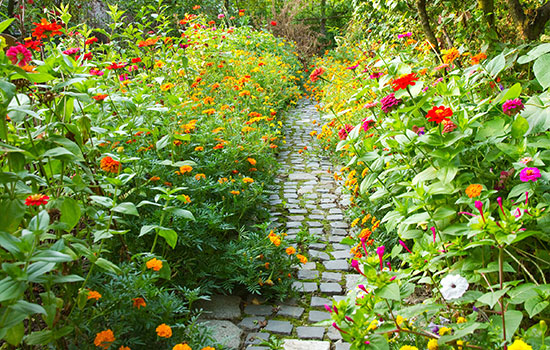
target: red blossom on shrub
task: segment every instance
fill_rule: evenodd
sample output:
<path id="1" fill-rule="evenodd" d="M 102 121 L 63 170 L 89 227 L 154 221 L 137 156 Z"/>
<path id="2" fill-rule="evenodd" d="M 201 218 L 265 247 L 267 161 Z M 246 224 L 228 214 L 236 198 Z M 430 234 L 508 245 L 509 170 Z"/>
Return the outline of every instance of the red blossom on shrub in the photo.
<path id="1" fill-rule="evenodd" d="M 416 76 L 416 73 L 411 73 L 409 74 L 403 75 L 400 77 L 396 79 L 392 80 L 391 84 L 393 88 L 394 91 L 397 91 L 401 89 L 405 89 L 409 86 L 414 86 L 416 81 L 420 79 Z"/>
<path id="2" fill-rule="evenodd" d="M 447 108 L 444 106 L 440 106 L 438 107 L 434 106 L 428 113 L 426 116 L 427 119 L 428 117 L 428 121 L 432 121 L 438 124 L 439 124 L 445 120 L 449 120 L 448 116 L 449 117 L 453 115 L 453 111 L 449 108 Z"/>

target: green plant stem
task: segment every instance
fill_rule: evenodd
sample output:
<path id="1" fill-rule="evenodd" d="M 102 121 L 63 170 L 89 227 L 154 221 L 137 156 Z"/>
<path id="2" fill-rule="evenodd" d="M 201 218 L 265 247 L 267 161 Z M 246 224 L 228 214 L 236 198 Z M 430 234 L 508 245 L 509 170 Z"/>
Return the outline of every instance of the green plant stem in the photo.
<path id="1" fill-rule="evenodd" d="M 163 208 L 163 212 L 161 216 L 161 218 L 159 222 L 159 226 L 162 226 L 163 224 L 166 213 L 166 210 L 170 202 L 170 200 L 168 199 L 165 204 Z M 156 231 L 156 234 L 151 248 L 150 253 L 153 254 L 155 248 L 158 240 L 158 236 L 159 236 L 158 230 L 154 230 Z"/>
<path id="2" fill-rule="evenodd" d="M 499 302 L 501 308 L 502 326 L 504 344 L 503 349 L 507 350 L 506 329 L 505 315 L 504 302 L 504 296 L 501 296 Z M 499 274 L 500 290 L 502 290 L 504 281 L 503 274 L 503 255 L 504 249 L 503 247 L 499 247 L 499 255 L 498 259 L 499 267 Z"/>

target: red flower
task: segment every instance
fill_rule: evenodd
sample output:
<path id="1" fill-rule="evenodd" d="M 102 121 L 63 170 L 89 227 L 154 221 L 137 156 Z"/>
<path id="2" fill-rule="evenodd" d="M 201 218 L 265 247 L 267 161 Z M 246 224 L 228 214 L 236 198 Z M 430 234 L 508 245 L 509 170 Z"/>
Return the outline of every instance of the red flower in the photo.
<path id="1" fill-rule="evenodd" d="M 41 41 L 37 40 L 33 40 L 29 38 L 26 38 L 24 43 L 23 44 L 26 48 L 35 50 L 36 51 L 40 51 L 40 46 L 42 46 L 42 45 Z"/>
<path id="2" fill-rule="evenodd" d="M 93 99 L 97 101 L 103 101 L 107 96 L 108 98 L 108 94 L 99 94 L 91 97 L 93 98 Z"/>
<path id="3" fill-rule="evenodd" d="M 131 61 L 133 63 L 137 63 L 142 62 L 142 59 L 139 57 L 135 58 L 132 58 Z"/>
<path id="4" fill-rule="evenodd" d="M 90 45 L 90 44 L 98 42 L 98 39 L 95 37 L 91 37 L 85 41 L 85 45 Z"/>
<path id="5" fill-rule="evenodd" d="M 320 67 L 318 67 L 312 72 L 310 76 L 310 80 L 313 82 L 316 82 L 319 78 L 325 71 L 324 68 Z"/>
<path id="6" fill-rule="evenodd" d="M 277 24 L 277 22 L 276 21 L 272 21 L 270 22 L 271 26 L 276 26 Z"/>
<path id="7" fill-rule="evenodd" d="M 401 89 L 405 89 L 409 86 L 414 86 L 416 81 L 420 79 L 416 76 L 416 73 L 409 73 L 411 74 L 402 75 L 402 76 L 398 78 L 393 80 L 391 83 L 392 86 L 394 91 L 397 91 Z"/>
<path id="8" fill-rule="evenodd" d="M 38 206 L 47 204 L 47 203 L 50 198 L 49 196 L 40 194 L 35 194 L 28 196 L 25 201 L 26 206 Z"/>
<path id="9" fill-rule="evenodd" d="M 59 30 L 63 27 L 54 22 L 50 23 L 47 19 L 43 18 L 40 23 L 33 22 L 36 26 L 33 31 L 32 35 L 38 39 L 51 37 L 62 34 Z"/>
<path id="10" fill-rule="evenodd" d="M 107 69 L 111 70 L 124 68 L 127 64 L 126 62 L 122 62 L 118 63 L 114 62 L 112 64 L 106 67 Z"/>
<path id="11" fill-rule="evenodd" d="M 448 116 L 449 117 L 453 115 L 453 111 L 449 108 L 444 107 L 446 106 L 442 106 L 436 107 L 434 106 L 428 113 L 426 116 L 427 119 L 428 117 L 428 121 L 432 121 L 437 123 L 438 124 L 439 124 L 445 120 L 449 120 Z"/>

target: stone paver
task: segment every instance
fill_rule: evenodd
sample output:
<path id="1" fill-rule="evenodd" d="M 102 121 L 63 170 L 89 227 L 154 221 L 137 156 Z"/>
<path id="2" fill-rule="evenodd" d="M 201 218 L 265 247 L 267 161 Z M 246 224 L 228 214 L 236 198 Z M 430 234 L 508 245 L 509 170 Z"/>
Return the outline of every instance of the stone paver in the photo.
<path id="1" fill-rule="evenodd" d="M 277 334 L 289 335 L 292 332 L 293 326 L 289 321 L 269 320 L 264 330 L 270 332 Z"/>
<path id="2" fill-rule="evenodd" d="M 323 327 L 314 327 L 300 326 L 302 327 L 297 327 L 297 332 L 298 338 L 303 339 L 313 339 L 322 340 L 325 332 L 325 328 Z"/>
<path id="3" fill-rule="evenodd" d="M 281 305 L 278 312 L 277 311 L 277 316 L 288 317 L 297 319 L 301 317 L 302 316 L 304 312 L 304 308 L 300 307 L 285 305 Z"/>
<path id="4" fill-rule="evenodd" d="M 330 350 L 330 343 L 326 341 L 308 341 L 292 339 L 286 339 L 283 345 L 284 350 Z"/>
<path id="5" fill-rule="evenodd" d="M 271 306 L 267 305 L 258 305 L 250 304 L 252 305 L 247 305 L 244 310 L 244 313 L 249 315 L 262 316 L 268 316 L 272 314 L 273 313 L 273 309 Z"/>
<path id="6" fill-rule="evenodd" d="M 210 301 L 200 301 L 195 304 L 196 308 L 205 310 L 201 316 L 202 317 L 208 319 L 225 319 L 230 320 L 239 318 L 241 315 L 240 306 L 241 298 L 234 296 L 213 295 Z"/>
<path id="7" fill-rule="evenodd" d="M 211 320 L 204 322 L 208 327 L 212 329 L 212 335 L 214 339 L 215 339 L 229 349 L 238 349 L 240 345 L 241 339 L 243 332 L 239 327 L 235 326 L 232 322 L 225 320 Z"/>
<path id="8" fill-rule="evenodd" d="M 308 321 L 314 323 L 330 319 L 330 313 L 328 312 L 312 310 L 309 313 Z"/>
<path id="9" fill-rule="evenodd" d="M 264 321 L 265 321 L 265 317 L 246 317 L 237 325 L 240 327 L 247 330 L 258 330 L 260 327 L 260 323 Z"/>

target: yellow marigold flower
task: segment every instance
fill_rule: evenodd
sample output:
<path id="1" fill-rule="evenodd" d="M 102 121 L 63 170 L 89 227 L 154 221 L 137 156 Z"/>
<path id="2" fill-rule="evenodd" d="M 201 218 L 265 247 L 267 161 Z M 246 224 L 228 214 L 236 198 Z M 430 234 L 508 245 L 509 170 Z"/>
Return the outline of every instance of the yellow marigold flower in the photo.
<path id="1" fill-rule="evenodd" d="M 224 177 L 222 178 L 221 178 L 217 181 L 221 184 L 222 184 L 229 181 L 228 180 L 228 179 Z"/>
<path id="2" fill-rule="evenodd" d="M 253 166 L 254 166 L 258 163 L 257 162 L 254 158 L 249 158 L 251 157 L 247 158 L 247 161 Z"/>
<path id="3" fill-rule="evenodd" d="M 467 319 L 463 317 L 458 317 L 457 322 L 458 324 L 462 323 L 466 323 L 467 321 Z"/>
<path id="4" fill-rule="evenodd" d="M 459 51 L 455 48 L 453 46 L 453 48 L 446 50 L 442 50 L 443 55 L 442 58 L 444 62 L 445 63 L 449 64 L 451 63 L 459 57 L 460 57 L 460 55 Z"/>
<path id="5" fill-rule="evenodd" d="M 163 323 L 156 328 L 157 335 L 160 337 L 166 338 L 170 338 L 172 336 L 172 332 L 171 327 Z"/>
<path id="6" fill-rule="evenodd" d="M 155 63 L 155 68 L 161 68 L 166 64 L 163 61 L 157 60 Z"/>
<path id="7" fill-rule="evenodd" d="M 208 110 L 204 110 L 203 113 L 209 115 L 211 115 L 215 113 L 217 111 L 214 109 L 206 109 Z"/>
<path id="8" fill-rule="evenodd" d="M 163 266 L 162 261 L 155 258 L 152 259 L 146 262 L 146 267 L 149 269 L 153 269 L 154 271 L 158 271 L 163 268 L 161 267 Z"/>
<path id="9" fill-rule="evenodd" d="M 217 350 L 215 348 L 208 346 L 201 349 L 202 350 Z"/>
<path id="10" fill-rule="evenodd" d="M 464 341 L 460 340 L 457 340 L 456 345 L 457 343 L 458 349 L 459 350 L 463 350 Z"/>
<path id="11" fill-rule="evenodd" d="M 437 350 L 438 348 L 438 340 L 436 339 L 430 339 L 427 344 L 428 350 Z"/>
<path id="12" fill-rule="evenodd" d="M 160 91 L 167 91 L 174 87 L 174 84 L 170 83 L 166 83 L 162 85 L 161 85 L 160 89 L 162 90 Z"/>
<path id="13" fill-rule="evenodd" d="M 287 248 L 286 249 L 286 253 L 289 255 L 293 255 L 296 251 L 297 250 L 293 247 L 291 246 Z"/>
<path id="14" fill-rule="evenodd" d="M 185 165 L 181 166 L 179 171 L 181 175 L 182 175 L 188 172 L 190 172 L 194 169 L 190 166 L 188 165 Z"/>
<path id="15" fill-rule="evenodd" d="M 89 290 L 87 298 L 87 300 L 94 299 L 97 301 L 98 300 L 103 296 L 99 293 L 99 292 L 91 290 Z"/>
<path id="16" fill-rule="evenodd" d="M 182 199 L 184 203 L 190 203 L 191 201 L 190 197 L 187 195 L 181 195 Z"/>
<path id="17" fill-rule="evenodd" d="M 354 227 L 357 225 L 360 219 L 359 218 L 355 218 L 357 219 L 353 220 L 350 226 L 353 228 Z"/>
<path id="18" fill-rule="evenodd" d="M 172 350 L 192 350 L 192 348 L 187 344 L 176 344 L 173 348 Z"/>
<path id="19" fill-rule="evenodd" d="M 522 340 L 520 339 L 516 339 L 512 344 L 508 346 L 508 350 L 532 350 L 533 348 Z"/>
<path id="20" fill-rule="evenodd" d="M 481 194 L 483 187 L 482 189 L 482 185 L 478 184 L 470 184 L 466 189 L 465 191 L 466 195 L 470 198 L 474 198 L 479 196 Z"/>
<path id="21" fill-rule="evenodd" d="M 439 335 L 442 336 L 447 334 L 451 334 L 451 329 L 447 327 L 441 327 L 439 330 Z"/>
<path id="22" fill-rule="evenodd" d="M 414 346 L 406 345 L 403 346 L 399 349 L 402 350 L 418 350 L 418 348 Z"/>
<path id="23" fill-rule="evenodd" d="M 205 174 L 199 173 L 200 174 L 196 174 L 195 177 L 196 180 L 204 179 L 206 178 Z"/>
<path id="24" fill-rule="evenodd" d="M 253 183 L 254 181 L 253 179 L 249 177 L 244 177 L 242 181 L 245 183 Z"/>
<path id="25" fill-rule="evenodd" d="M 300 254 L 297 254 L 296 256 L 302 264 L 308 263 L 306 262 L 308 261 L 307 257 L 304 256 Z"/>
<path id="26" fill-rule="evenodd" d="M 116 339 L 112 330 L 108 329 L 107 330 L 97 333 L 94 341 L 94 345 L 98 347 L 102 347 L 103 349 L 107 349 L 110 347 L 111 343 L 115 341 Z"/>

